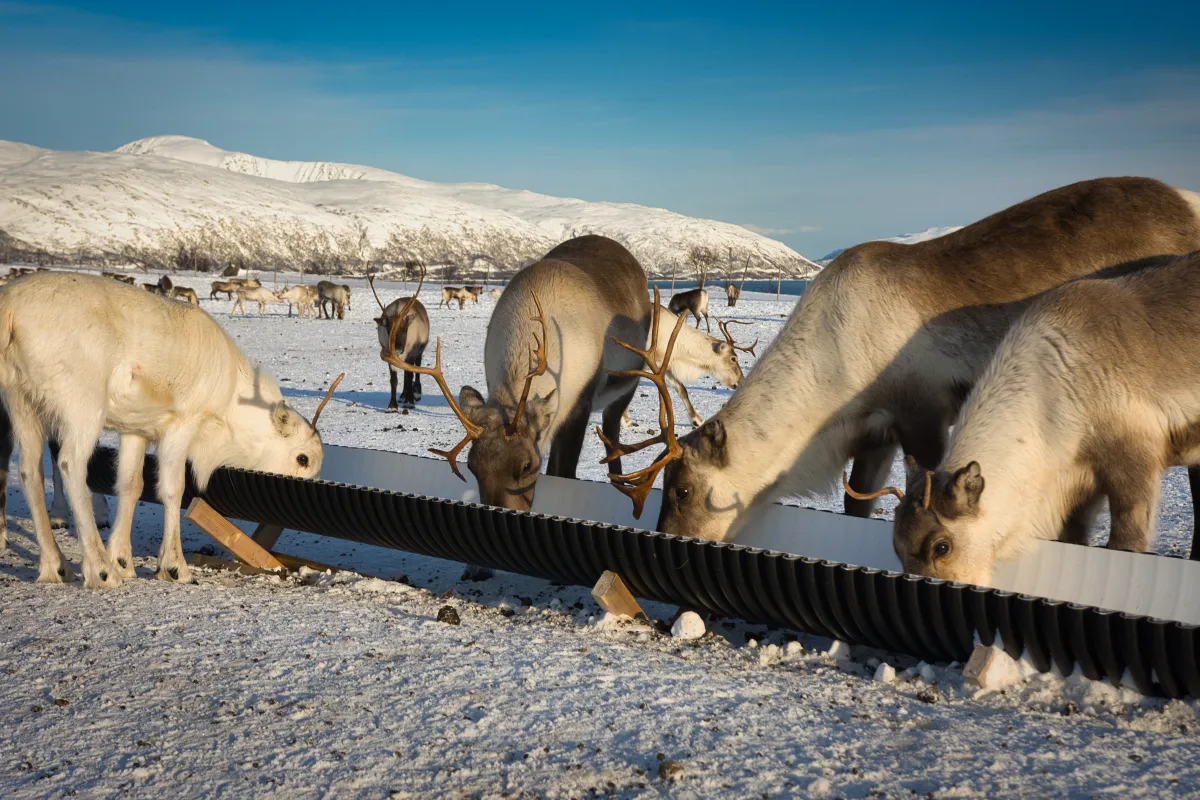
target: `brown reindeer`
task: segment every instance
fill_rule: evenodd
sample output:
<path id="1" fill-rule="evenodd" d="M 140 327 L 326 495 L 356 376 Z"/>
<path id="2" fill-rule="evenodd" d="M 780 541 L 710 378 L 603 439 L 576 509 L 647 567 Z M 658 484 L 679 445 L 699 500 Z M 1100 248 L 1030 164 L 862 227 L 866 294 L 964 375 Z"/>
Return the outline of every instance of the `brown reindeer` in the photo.
<path id="1" fill-rule="evenodd" d="M 1147 178 L 1101 178 L 1051 190 L 943 237 L 909 245 L 877 241 L 847 249 L 816 277 L 783 328 L 724 408 L 680 441 L 681 453 L 666 470 L 658 530 L 721 540 L 735 534 L 752 509 L 788 494 L 815 494 L 830 487 L 850 457 L 854 462 L 849 483 L 857 493 L 872 493 L 885 481 L 898 447 L 928 470 L 942 462 L 949 425 L 1012 321 L 1011 305 L 1074 278 L 1123 262 L 1200 248 L 1200 197 Z M 847 513 L 869 515 L 873 502 L 846 497 Z"/>
<path id="2" fill-rule="evenodd" d="M 399 370 L 433 376 L 466 430 L 466 436 L 451 451 L 432 451 L 447 458 L 458 477 L 457 455 L 473 441 L 466 463 L 478 482 L 482 503 L 526 511 L 532 506 L 537 478 L 545 461 L 548 474 L 574 478 L 591 411 L 602 409 L 603 431 L 616 441 L 622 415 L 637 387 L 637 378 L 626 372 L 641 367 L 642 359 L 612 339 L 644 343 L 651 310 L 645 272 L 635 258 L 620 244 L 602 236 L 588 235 L 561 243 L 535 264 L 518 271 L 499 300 L 489 322 L 484 354 L 488 399 L 468 385 L 462 388 L 457 402 L 442 376 L 440 339 L 433 368 L 409 365 L 397 354 L 393 335 L 381 356 Z"/>
<path id="3" fill-rule="evenodd" d="M 1146 553 L 1153 544 L 1162 476 L 1168 466 L 1200 466 L 1200 271 L 1199 251 L 1119 275 L 1070 281 L 1041 295 L 1014 323 L 959 414 L 945 459 L 931 471 L 907 457 L 908 490 L 888 489 L 902 498 L 894 522 L 894 548 L 907 572 L 986 585 L 996 562 L 1018 555 L 1039 539 L 1059 539 L 1086 544 L 1091 521 L 1106 496 L 1113 521 L 1107 547 Z M 1200 558 L 1200 546 L 1194 536 L 1192 555 Z"/>
<path id="4" fill-rule="evenodd" d="M 448 309 L 452 301 L 457 300 L 459 304 L 459 310 L 461 310 L 467 300 L 473 299 L 477 300 L 467 288 L 455 287 L 443 287 L 441 291 L 441 298 L 438 306 L 439 310 L 444 304 Z"/>
<path id="5" fill-rule="evenodd" d="M 709 297 L 706 289 L 700 288 L 677 293 L 669 301 L 668 309 L 674 314 L 681 314 L 686 317 L 689 313 L 696 318 L 696 327 L 698 328 L 702 314 L 708 332 L 712 332 L 708 316 L 708 305 Z"/>
<path id="6" fill-rule="evenodd" d="M 224 293 L 227 300 L 232 299 L 233 295 L 241 284 L 230 281 L 211 281 L 210 300 L 216 300 L 218 295 Z"/>
<path id="7" fill-rule="evenodd" d="M 320 318 L 332 319 L 335 312 L 339 320 L 345 319 L 345 312 L 351 309 L 350 302 L 350 293 L 351 289 L 349 285 L 338 285 L 326 280 L 317 283 L 318 300 L 320 311 Z M 327 302 L 330 306 L 331 310 L 326 307 Z"/>
<path id="8" fill-rule="evenodd" d="M 418 286 L 412 297 L 397 299 L 385 307 L 380 300 L 373 283 L 373 276 L 368 276 L 368 282 L 382 314 L 375 319 L 379 341 L 383 351 L 400 359 L 411 366 L 421 367 L 424 352 L 429 340 L 430 323 L 426 309 L 418 299 L 425 275 L 423 269 Z M 413 407 L 422 398 L 421 373 L 404 369 L 404 381 L 402 399 L 406 408 Z M 387 411 L 392 412 L 398 411 L 397 396 L 398 373 L 396 368 L 384 357 L 389 366 L 390 388 L 391 394 Z"/>

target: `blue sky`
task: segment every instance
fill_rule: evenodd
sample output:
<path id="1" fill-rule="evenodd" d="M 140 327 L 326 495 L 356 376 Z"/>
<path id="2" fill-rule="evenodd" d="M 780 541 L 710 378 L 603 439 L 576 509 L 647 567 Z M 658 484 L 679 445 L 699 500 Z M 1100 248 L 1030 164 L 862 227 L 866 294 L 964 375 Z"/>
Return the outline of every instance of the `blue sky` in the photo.
<path id="1" fill-rule="evenodd" d="M 727 3 L 378 3 L 76 3 L 52 6 L 0 2 L 0 137 L 58 149 L 106 150 L 145 136 L 173 133 L 202 137 L 218 146 L 271 157 L 364 163 L 432 180 L 474 180 L 587 199 L 636 202 L 755 227 L 811 257 L 866 239 L 967 222 L 1038 192 L 1079 179 L 1112 174 L 1143 174 L 1200 191 L 1200 3 L 924 3 Z"/>

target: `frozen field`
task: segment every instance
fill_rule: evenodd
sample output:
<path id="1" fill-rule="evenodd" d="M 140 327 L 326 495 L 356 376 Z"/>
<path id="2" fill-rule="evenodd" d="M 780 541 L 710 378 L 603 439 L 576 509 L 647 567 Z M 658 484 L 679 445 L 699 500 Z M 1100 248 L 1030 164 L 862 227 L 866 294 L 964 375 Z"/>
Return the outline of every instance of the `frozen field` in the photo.
<path id="1" fill-rule="evenodd" d="M 288 531 L 278 543 L 282 551 L 400 581 L 314 574 L 285 580 L 197 570 L 198 585 L 175 586 L 144 579 L 105 593 L 35 586 L 36 552 L 27 509 L 14 477 L 8 488 L 10 543 L 0 565 L 0 797 L 114 796 L 583 797 L 598 795 L 703 797 L 822 796 L 838 797 L 1185 796 L 1200 787 L 1200 704 L 1150 700 L 1078 679 L 1036 675 L 1004 693 L 972 697 L 957 667 L 931 669 L 884 653 L 829 654 L 829 641 L 723 622 L 698 642 L 674 639 L 651 627 L 605 620 L 586 591 L 503 573 L 484 583 L 459 582 L 462 565 Z M 320 423 L 325 442 L 418 454 L 459 441 L 460 426 L 431 380 L 416 412 L 387 415 L 388 381 L 372 321 L 378 306 L 355 280 L 352 307 L 345 321 L 299 320 L 277 305 L 267 316 L 230 316 L 231 301 L 202 301 L 249 355 L 275 374 L 293 405 L 310 416 L 331 378 L 347 373 Z M 485 388 L 480 354 L 494 297 L 459 310 L 437 310 L 438 283 L 423 292 L 450 385 Z M 1184 553 L 1192 527 L 1185 472 L 1175 470 L 1164 493 L 1159 551 Z M 774 338 L 796 299 L 750 294 L 736 310 L 748 340 Z M 151 578 L 161 530 L 161 507 L 144 504 L 135 519 L 134 548 L 141 578 Z M 713 413 L 731 394 L 709 381 L 689 392 L 701 415 Z M 644 387 L 630 409 L 638 428 L 657 427 L 657 398 Z M 602 445 L 589 435 L 579 477 L 603 481 Z M 211 539 L 184 523 L 184 552 L 212 546 Z M 663 759 L 681 762 L 683 775 L 671 783 L 658 775 Z M 880 658 L 895 666 L 899 679 L 888 684 L 873 677 Z M 80 552 L 72 533 L 59 541 L 77 566 Z M 724 293 L 716 289 L 711 304 L 715 317 L 726 317 Z M 457 610 L 460 626 L 436 621 L 446 604 Z M 385 302 L 402 294 L 399 285 L 379 284 Z M 809 503 L 840 509 L 840 493 Z M 667 620 L 675 609 L 648 605 L 650 615 Z M 206 292 L 209 279 L 178 282 Z"/>

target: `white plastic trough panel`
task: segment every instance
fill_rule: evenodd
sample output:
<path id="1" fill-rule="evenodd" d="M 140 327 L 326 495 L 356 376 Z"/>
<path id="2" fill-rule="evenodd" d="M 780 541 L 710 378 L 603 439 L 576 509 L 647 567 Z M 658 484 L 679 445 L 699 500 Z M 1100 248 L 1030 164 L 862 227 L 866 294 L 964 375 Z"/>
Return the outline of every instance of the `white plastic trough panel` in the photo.
<path id="1" fill-rule="evenodd" d="M 993 588 L 1200 626 L 1200 562 L 1043 541 L 1023 557 L 998 565 L 991 584 Z M 840 563 L 897 572 L 902 571 L 891 545 L 891 523 L 806 508 L 773 504 L 758 509 L 733 541 L 738 544 Z M 461 458 L 459 467 L 467 481 L 455 477 L 444 459 L 427 458 L 366 449 L 326 446 L 321 476 L 323 480 L 474 503 L 479 501 L 476 482 Z M 607 483 L 542 476 L 537 483 L 533 512 L 644 529 L 654 528 L 660 507 L 661 491 L 653 489 L 639 521 L 633 518 L 631 501 Z"/>

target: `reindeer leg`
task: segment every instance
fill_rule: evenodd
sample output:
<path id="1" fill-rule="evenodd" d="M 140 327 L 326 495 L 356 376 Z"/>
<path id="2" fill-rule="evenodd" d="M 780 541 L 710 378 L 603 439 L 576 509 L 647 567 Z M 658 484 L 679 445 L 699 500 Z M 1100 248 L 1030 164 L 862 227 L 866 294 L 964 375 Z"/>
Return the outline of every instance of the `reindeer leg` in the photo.
<path id="1" fill-rule="evenodd" d="M 16 443 L 20 449 L 19 458 L 19 474 L 23 493 L 30 510 L 39 548 L 39 570 L 38 583 L 55 584 L 74 579 L 75 575 L 67 565 L 64 557 L 55 540 L 45 502 L 42 458 L 45 444 L 42 424 L 33 411 L 16 395 L 8 397 Z"/>
<path id="2" fill-rule="evenodd" d="M 879 489 L 887 479 L 894 461 L 897 448 L 895 444 L 887 444 L 876 448 L 864 450 L 854 454 L 854 462 L 849 481 L 852 488 L 859 493 L 870 493 Z M 858 517 L 870 517 L 875 506 L 876 500 L 858 500 L 846 494 L 844 498 L 844 510 L 847 515 Z"/>
<path id="3" fill-rule="evenodd" d="M 390 391 L 390 400 L 387 409 L 390 413 L 398 411 L 397 394 L 398 377 L 397 370 L 389 365 Z M 404 379 L 405 386 L 404 390 L 406 395 L 408 390 L 409 375 L 406 371 Z"/>
<path id="4" fill-rule="evenodd" d="M 121 584 L 121 579 L 107 553 L 99 533 L 93 513 L 91 493 L 87 484 L 87 466 L 103 427 L 103 415 L 99 410 L 93 418 L 74 420 L 74 425 L 63 430 L 58 461 L 77 534 L 82 545 L 84 585 L 88 589 L 115 588 Z"/>
<path id="5" fill-rule="evenodd" d="M 411 375 L 413 382 L 413 392 L 412 396 L 414 405 L 422 399 L 422 395 L 421 374 L 405 373 Z M 422 365 L 424 349 L 424 345 L 420 345 L 413 353 L 409 363 L 419 367 Z"/>
<path id="6" fill-rule="evenodd" d="M 703 423 L 703 419 L 695 410 L 690 401 L 690 397 L 685 386 L 680 382 L 674 379 L 668 373 L 666 380 L 669 386 L 676 391 L 688 412 L 690 421 L 694 427 L 698 427 Z"/>
<path id="7" fill-rule="evenodd" d="M 1161 488 L 1161 471 L 1153 469 L 1136 470 L 1136 464 L 1145 462 L 1135 456 L 1125 461 L 1121 466 L 1119 475 L 1105 476 L 1102 482 L 1108 495 L 1112 524 L 1107 548 L 1142 553 L 1149 551 L 1155 537 L 1159 495 Z"/>
<path id="8" fill-rule="evenodd" d="M 704 315 L 704 319 L 706 327 L 706 332 L 711 334 L 711 327 L 709 319 L 709 316 L 705 310 Z"/>
<path id="9" fill-rule="evenodd" d="M 1064 523 L 1063 529 L 1059 536 L 1060 541 L 1080 545 L 1088 545 L 1092 526 L 1104 499 L 1104 494 L 1097 493 L 1086 499 L 1072 511 Z"/>
<path id="10" fill-rule="evenodd" d="M 628 407 L 636 393 L 639 384 L 639 380 L 632 380 L 629 389 L 606 407 L 602 414 L 602 430 L 605 436 L 612 442 L 618 442 L 622 420 L 628 420 Z M 622 470 L 619 458 L 607 465 L 609 471 L 615 474 L 620 474 Z"/>
<path id="11" fill-rule="evenodd" d="M 0 551 L 7 548 L 7 521 L 6 514 L 8 477 L 13 447 L 12 428 L 10 419 L 2 404 L 0 404 Z"/>
<path id="12" fill-rule="evenodd" d="M 567 420 L 560 426 L 553 439 L 549 455 L 547 474 L 560 477 L 575 478 L 579 458 L 586 436 L 591 408 L 589 403 L 581 399 Z"/>
<path id="13" fill-rule="evenodd" d="M 187 454 L 195 430 L 193 424 L 169 430 L 158 444 L 157 452 L 158 464 L 158 493 L 164 508 L 164 531 L 159 553 L 156 577 L 160 580 L 170 580 L 182 583 L 192 583 L 190 570 L 183 556 L 180 535 L 180 514 L 184 487 Z"/>
<path id="14" fill-rule="evenodd" d="M 131 434 L 122 434 L 120 438 L 116 488 L 119 499 L 117 513 L 108 541 L 108 554 L 122 580 L 136 578 L 131 549 L 131 528 L 135 509 L 143 489 L 143 470 L 144 458 L 148 442 L 145 438 Z"/>
<path id="15" fill-rule="evenodd" d="M 64 489 L 63 479 L 58 466 L 59 444 L 54 438 L 49 438 L 48 443 L 52 469 L 52 480 L 53 496 L 49 514 L 51 525 L 53 529 L 66 529 L 68 525 L 68 519 L 69 509 Z"/>

